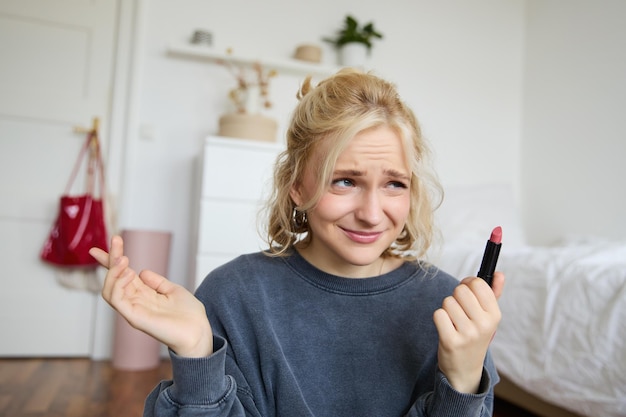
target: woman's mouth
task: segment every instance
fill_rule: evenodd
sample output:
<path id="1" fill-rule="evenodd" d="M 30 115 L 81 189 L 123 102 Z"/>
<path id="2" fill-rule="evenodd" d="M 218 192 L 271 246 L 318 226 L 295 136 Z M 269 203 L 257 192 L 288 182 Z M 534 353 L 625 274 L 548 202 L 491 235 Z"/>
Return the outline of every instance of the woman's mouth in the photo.
<path id="1" fill-rule="evenodd" d="M 382 234 L 382 232 L 374 232 L 358 231 L 347 229 L 342 229 L 348 238 L 356 243 L 367 244 L 375 242 Z"/>

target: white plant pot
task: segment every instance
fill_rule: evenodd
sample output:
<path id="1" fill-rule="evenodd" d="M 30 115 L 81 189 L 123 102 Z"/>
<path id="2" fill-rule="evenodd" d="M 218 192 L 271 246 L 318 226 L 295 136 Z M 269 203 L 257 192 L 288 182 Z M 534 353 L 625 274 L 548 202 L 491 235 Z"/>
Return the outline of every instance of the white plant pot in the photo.
<path id="1" fill-rule="evenodd" d="M 354 67 L 364 69 L 366 65 L 368 57 L 368 50 L 366 45 L 362 43 L 358 42 L 352 42 L 354 43 L 349 43 L 342 46 L 339 51 L 339 55 L 340 65 L 347 67 Z"/>

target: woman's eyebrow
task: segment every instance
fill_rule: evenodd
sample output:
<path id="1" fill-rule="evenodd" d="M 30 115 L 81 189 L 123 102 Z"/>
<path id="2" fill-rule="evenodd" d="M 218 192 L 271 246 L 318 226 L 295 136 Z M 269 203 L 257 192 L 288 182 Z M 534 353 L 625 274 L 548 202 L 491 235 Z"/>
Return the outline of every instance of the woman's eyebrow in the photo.
<path id="1" fill-rule="evenodd" d="M 339 170 L 335 170 L 334 173 L 335 176 L 341 176 L 358 177 L 363 176 L 367 173 L 361 170 L 349 169 L 341 169 Z M 410 176 L 400 171 L 393 169 L 388 169 L 384 171 L 385 175 L 390 177 L 395 178 L 406 180 L 410 180 Z"/>
<path id="2" fill-rule="evenodd" d="M 347 169 L 343 170 L 335 170 L 334 173 L 335 176 L 352 176 L 356 177 L 365 175 L 365 172 L 358 170 L 350 169 Z"/>
<path id="3" fill-rule="evenodd" d="M 384 171 L 385 175 L 392 177 L 406 180 L 410 180 L 410 175 L 407 175 L 407 174 L 394 169 L 389 169 Z"/>

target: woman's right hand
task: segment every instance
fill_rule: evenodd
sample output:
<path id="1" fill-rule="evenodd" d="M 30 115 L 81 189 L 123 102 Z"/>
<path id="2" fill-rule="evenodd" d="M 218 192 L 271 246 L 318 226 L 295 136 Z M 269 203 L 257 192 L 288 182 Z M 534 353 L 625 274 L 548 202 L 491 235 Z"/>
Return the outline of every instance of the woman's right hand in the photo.
<path id="1" fill-rule="evenodd" d="M 128 321 L 131 326 L 148 334 L 166 345 L 180 356 L 187 357 L 204 357 L 213 353 L 213 335 L 203 304 L 190 292 L 183 287 L 173 283 L 157 273 L 147 270 L 142 271 L 138 274 L 129 267 L 129 259 L 123 254 L 123 239 L 119 236 L 112 236 L 110 253 L 98 248 L 91 248 L 90 253 L 100 264 L 108 269 L 102 291 L 103 298 Z"/>

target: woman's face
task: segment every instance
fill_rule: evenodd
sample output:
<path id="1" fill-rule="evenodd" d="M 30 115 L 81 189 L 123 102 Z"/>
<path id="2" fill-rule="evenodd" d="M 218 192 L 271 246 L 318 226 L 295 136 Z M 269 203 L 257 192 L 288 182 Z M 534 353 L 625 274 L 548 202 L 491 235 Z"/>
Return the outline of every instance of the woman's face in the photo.
<path id="1" fill-rule="evenodd" d="M 411 173 L 405 161 L 401 138 L 391 129 L 385 126 L 362 131 L 353 138 L 338 159 L 332 177 L 331 183 L 326 189 L 317 205 L 307 212 L 310 234 L 310 244 L 299 250 L 307 260 L 320 269 L 333 274 L 348 277 L 365 277 L 378 275 L 382 266 L 381 254 L 391 245 L 402 231 L 409 213 L 410 203 L 410 183 Z M 320 180 L 317 166 L 309 161 L 301 183 L 292 188 L 291 197 L 297 205 L 302 205 L 314 195 Z M 312 160 L 320 161 L 326 144 L 322 143 L 315 151 Z"/>

